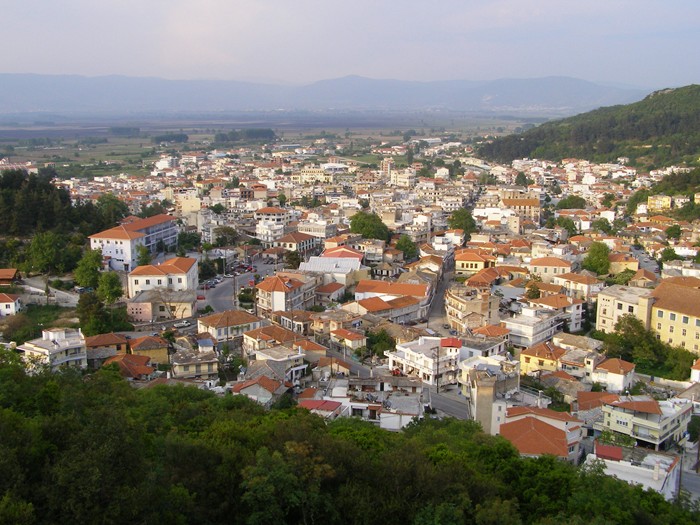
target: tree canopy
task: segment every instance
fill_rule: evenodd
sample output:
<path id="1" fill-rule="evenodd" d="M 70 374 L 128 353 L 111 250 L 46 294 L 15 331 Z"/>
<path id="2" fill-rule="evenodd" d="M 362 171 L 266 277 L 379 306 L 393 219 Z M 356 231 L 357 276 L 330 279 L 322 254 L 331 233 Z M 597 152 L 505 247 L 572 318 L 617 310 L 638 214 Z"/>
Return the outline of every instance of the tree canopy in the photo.
<path id="1" fill-rule="evenodd" d="M 26 375 L 16 354 L 0 350 L 0 459 L 3 469 L 0 484 L 0 523 L 115 523 L 304 524 L 379 523 L 434 524 L 548 524 L 559 523 L 688 525 L 698 523 L 698 513 L 665 501 L 661 495 L 604 475 L 597 468 L 580 469 L 551 457 L 521 458 L 513 446 L 501 437 L 483 434 L 476 422 L 427 418 L 398 433 L 387 432 L 367 422 L 341 417 L 329 423 L 301 408 L 266 410 L 243 396 L 220 396 L 192 387 L 159 386 L 136 390 L 119 377 L 116 367 L 107 367 L 86 377 L 72 371 Z"/>
<path id="2" fill-rule="evenodd" d="M 593 242 L 589 248 L 588 252 L 582 263 L 583 268 L 594 272 L 599 275 L 608 274 L 610 267 L 610 263 L 609 258 L 610 250 L 607 245 L 601 242 Z"/>
<path id="3" fill-rule="evenodd" d="M 389 228 L 385 225 L 377 214 L 360 211 L 351 217 L 350 222 L 351 232 L 359 234 L 368 239 L 375 239 L 387 241 L 390 239 L 390 233 Z"/>
<path id="4" fill-rule="evenodd" d="M 557 204 L 557 209 L 585 209 L 587 204 L 585 198 L 574 195 L 570 195 L 560 200 Z"/>
<path id="5" fill-rule="evenodd" d="M 460 229 L 464 231 L 465 235 L 469 238 L 470 234 L 476 232 L 476 223 L 470 211 L 465 208 L 459 208 L 453 212 L 447 220 L 448 225 L 452 229 Z"/>
<path id="6" fill-rule="evenodd" d="M 402 234 L 399 239 L 396 243 L 396 248 L 403 252 L 405 259 L 410 261 L 418 256 L 418 248 L 408 235 Z"/>

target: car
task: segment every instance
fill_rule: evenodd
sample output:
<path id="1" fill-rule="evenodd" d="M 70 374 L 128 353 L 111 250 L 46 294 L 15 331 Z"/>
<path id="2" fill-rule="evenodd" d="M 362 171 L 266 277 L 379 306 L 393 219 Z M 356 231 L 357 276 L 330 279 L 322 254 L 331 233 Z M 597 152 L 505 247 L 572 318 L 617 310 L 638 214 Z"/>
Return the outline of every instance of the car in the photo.
<path id="1" fill-rule="evenodd" d="M 450 325 L 448 324 L 443 324 L 442 327 L 444 329 L 450 329 Z"/>
<path id="2" fill-rule="evenodd" d="M 173 327 L 178 328 L 182 328 L 190 326 L 191 323 L 187 320 L 183 320 L 173 324 Z"/>
<path id="3" fill-rule="evenodd" d="M 450 335 L 453 335 L 454 336 L 458 334 L 457 330 L 451 329 L 453 330 L 449 330 Z"/>
<path id="4" fill-rule="evenodd" d="M 197 298 L 198 301 L 205 300 L 206 300 L 206 297 L 202 295 L 198 295 Z"/>

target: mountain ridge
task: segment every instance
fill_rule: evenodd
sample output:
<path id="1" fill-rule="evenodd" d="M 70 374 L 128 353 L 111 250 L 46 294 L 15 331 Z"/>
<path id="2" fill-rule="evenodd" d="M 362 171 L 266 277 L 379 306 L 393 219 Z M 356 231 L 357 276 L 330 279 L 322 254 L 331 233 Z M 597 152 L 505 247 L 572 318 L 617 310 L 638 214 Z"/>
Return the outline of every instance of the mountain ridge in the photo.
<path id="1" fill-rule="evenodd" d="M 556 76 L 526 79 L 411 81 L 369 78 L 356 75 L 323 80 L 297 86 L 241 81 L 217 80 L 171 80 L 154 77 L 134 77 L 119 75 L 88 77 L 77 75 L 45 75 L 29 74 L 0 74 L 0 114 L 62 112 L 73 113 L 100 112 L 201 111 L 298 110 L 426 110 L 467 111 L 492 113 L 506 111 L 518 113 L 570 115 L 605 105 L 632 102 L 647 94 L 644 90 L 613 87 L 573 78 Z"/>

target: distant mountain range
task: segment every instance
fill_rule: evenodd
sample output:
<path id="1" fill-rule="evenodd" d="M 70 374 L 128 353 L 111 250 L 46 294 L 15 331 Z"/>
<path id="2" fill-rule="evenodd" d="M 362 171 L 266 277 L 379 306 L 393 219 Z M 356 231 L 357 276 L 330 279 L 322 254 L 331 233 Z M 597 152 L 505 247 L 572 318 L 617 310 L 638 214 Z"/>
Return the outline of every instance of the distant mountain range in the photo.
<path id="1" fill-rule="evenodd" d="M 555 160 L 572 157 L 598 161 L 613 161 L 619 157 L 628 157 L 633 165 L 649 168 L 681 163 L 695 163 L 700 146 L 700 84 L 656 91 L 637 103 L 603 108 L 567 118 L 548 122 L 520 134 L 503 137 L 481 146 L 479 154 L 491 160 L 506 162 L 525 157 Z"/>
<path id="2" fill-rule="evenodd" d="M 114 76 L 90 77 L 67 75 L 0 74 L 0 114 L 41 113 L 81 114 L 88 113 L 117 114 L 133 114 L 159 112 L 223 112 L 273 110 L 304 111 L 346 111 L 357 110 L 422 111 L 437 110 L 494 114 L 555 115 L 566 116 L 606 105 L 629 103 L 640 99 L 648 93 L 642 90 L 609 86 L 567 77 L 551 77 L 527 79 L 503 79 L 491 81 L 416 81 L 382 80 L 353 76 L 321 81 L 301 86 L 290 86 L 232 81 L 202 80 L 169 80 L 157 78 Z"/>

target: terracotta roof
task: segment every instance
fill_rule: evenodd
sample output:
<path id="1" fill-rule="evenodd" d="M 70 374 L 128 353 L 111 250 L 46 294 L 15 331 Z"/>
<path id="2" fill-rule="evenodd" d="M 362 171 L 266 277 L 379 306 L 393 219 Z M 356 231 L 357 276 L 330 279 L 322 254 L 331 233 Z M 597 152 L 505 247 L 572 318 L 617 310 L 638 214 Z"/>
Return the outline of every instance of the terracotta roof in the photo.
<path id="1" fill-rule="evenodd" d="M 20 296 L 15 294 L 12 294 L 0 293 L 0 303 L 14 303 L 18 298 L 19 300 Z"/>
<path id="2" fill-rule="evenodd" d="M 210 327 L 219 328 L 244 325 L 259 322 L 260 318 L 241 310 L 228 310 L 223 312 L 210 315 L 199 319 L 198 321 L 204 325 Z"/>
<path id="3" fill-rule="evenodd" d="M 510 330 L 504 327 L 497 325 L 487 325 L 478 328 L 472 329 L 472 333 L 484 335 L 488 337 L 500 337 L 508 335 L 510 332 Z"/>
<path id="4" fill-rule="evenodd" d="M 507 409 L 506 417 L 508 418 L 515 417 L 527 414 L 568 422 L 582 422 L 582 421 L 568 413 L 564 412 L 555 411 L 551 409 L 528 406 L 515 406 Z"/>
<path id="5" fill-rule="evenodd" d="M 440 340 L 440 346 L 443 348 L 462 348 L 462 342 L 459 338 L 451 337 L 447 337 Z"/>
<path id="6" fill-rule="evenodd" d="M 120 334 L 110 333 L 105 333 L 85 338 L 85 343 L 87 348 L 93 348 L 103 346 L 108 346 L 120 344 L 125 344 L 129 341 L 126 337 Z"/>
<path id="7" fill-rule="evenodd" d="M 556 361 L 567 352 L 562 348 L 557 346 L 550 342 L 543 342 L 522 350 L 521 355 L 551 360 Z"/>
<path id="8" fill-rule="evenodd" d="M 175 257 L 157 265 L 151 265 L 153 264 L 139 266 L 133 269 L 129 276 L 150 275 L 184 274 L 188 272 L 197 261 L 193 258 L 185 257 Z"/>
<path id="9" fill-rule="evenodd" d="M 555 295 L 549 295 L 535 299 L 529 300 L 533 304 L 546 306 L 558 309 L 563 309 L 578 304 L 583 304 L 582 300 L 569 297 L 563 294 L 557 294 Z"/>
<path id="10" fill-rule="evenodd" d="M 271 393 L 273 393 L 283 384 L 280 382 L 275 380 L 264 375 L 261 375 L 254 379 L 235 384 L 237 385 L 233 385 L 232 392 L 239 393 L 243 390 L 252 386 L 257 385 Z"/>
<path id="11" fill-rule="evenodd" d="M 377 312 L 381 311 L 390 310 L 391 306 L 387 302 L 382 299 L 378 297 L 371 297 L 366 299 L 358 300 L 357 304 L 361 306 L 369 312 Z"/>
<path id="12" fill-rule="evenodd" d="M 652 308 L 666 310 L 695 317 L 700 317 L 700 289 L 679 285 L 665 279 L 661 281 L 658 287 L 652 292 L 651 297 L 655 298 Z"/>
<path id="13" fill-rule="evenodd" d="M 582 284 L 589 285 L 601 283 L 602 281 L 592 276 L 581 274 L 573 273 L 569 272 L 555 276 L 555 279 L 561 279 Z"/>
<path id="14" fill-rule="evenodd" d="M 284 209 L 277 207 L 264 207 L 259 209 L 254 213 L 265 214 L 283 214 L 288 212 Z"/>
<path id="15" fill-rule="evenodd" d="M 89 238 L 98 238 L 113 239 L 130 240 L 140 238 L 145 236 L 145 234 L 139 232 L 131 231 L 127 229 L 123 226 L 118 226 L 89 236 Z"/>
<path id="16" fill-rule="evenodd" d="M 623 397 L 618 400 L 606 404 L 632 411 L 653 414 L 662 415 L 662 411 L 659 405 L 658 401 L 652 399 L 646 400 L 626 400 L 627 398 Z"/>
<path id="17" fill-rule="evenodd" d="M 131 350 L 139 350 L 158 349 L 163 348 L 168 346 L 168 342 L 164 339 L 160 337 L 156 336 L 146 336 L 135 339 L 132 339 L 130 343 Z"/>
<path id="18" fill-rule="evenodd" d="M 622 447 L 610 445 L 603 444 L 596 440 L 595 443 L 595 455 L 600 459 L 605 459 L 617 461 L 622 461 L 623 457 L 623 452 Z"/>
<path id="19" fill-rule="evenodd" d="M 499 431 L 502 436 L 513 444 L 521 454 L 530 455 L 536 455 L 549 454 L 560 457 L 568 457 L 568 444 L 565 432 L 534 417 L 526 417 L 522 419 L 502 424 Z"/>
<path id="20" fill-rule="evenodd" d="M 502 199 L 503 204 L 508 207 L 511 206 L 521 206 L 540 207 L 540 203 L 539 199 L 531 198 L 510 198 L 506 199 Z"/>
<path id="21" fill-rule="evenodd" d="M 9 268 L 5 269 L 0 269 L 0 280 L 9 280 L 13 279 L 17 276 L 18 270 L 14 268 Z"/>
<path id="22" fill-rule="evenodd" d="M 280 238 L 275 241 L 277 243 L 298 243 L 314 239 L 314 236 L 305 233 L 299 232 L 292 232 Z"/>
<path id="23" fill-rule="evenodd" d="M 326 294 L 326 293 L 330 294 L 346 287 L 342 284 L 337 282 L 332 282 L 327 284 L 320 286 L 316 288 L 316 293 Z"/>
<path id="24" fill-rule="evenodd" d="M 357 250 L 355 250 L 346 246 L 338 246 L 338 247 L 327 249 L 322 252 L 321 257 L 340 257 L 353 258 L 357 259 L 361 261 L 364 257 L 363 253 Z"/>
<path id="25" fill-rule="evenodd" d="M 326 400 L 306 399 L 299 402 L 298 405 L 300 407 L 312 411 L 329 412 L 333 412 L 339 408 L 343 404 L 336 401 Z"/>
<path id="26" fill-rule="evenodd" d="M 700 359 L 697 359 L 694 363 L 691 368 L 694 370 L 700 370 Z"/>
<path id="27" fill-rule="evenodd" d="M 571 267 L 571 262 L 555 257 L 542 257 L 540 258 L 532 259 L 529 264 L 530 267 L 543 266 Z"/>
<path id="28" fill-rule="evenodd" d="M 344 339 L 356 341 L 365 339 L 367 337 L 362 333 L 356 332 L 341 328 L 335 330 L 330 332 L 331 334 Z"/>
<path id="29" fill-rule="evenodd" d="M 334 366 L 333 365 L 339 366 L 345 368 L 350 371 L 351 365 L 341 359 L 333 357 L 320 357 L 316 367 Z"/>
<path id="30" fill-rule="evenodd" d="M 120 372 L 123 377 L 138 378 L 142 376 L 152 374 L 155 370 L 155 368 L 148 366 L 151 358 L 148 356 L 144 356 L 129 354 L 121 354 L 107 358 L 102 366 L 106 366 L 116 362 L 120 369 Z"/>
<path id="31" fill-rule="evenodd" d="M 609 358 L 604 361 L 595 368 L 605 370 L 611 373 L 623 375 L 627 375 L 635 370 L 635 365 L 631 363 L 618 358 Z"/>
<path id="32" fill-rule="evenodd" d="M 383 281 L 367 280 L 361 280 L 356 286 L 355 293 L 364 293 L 366 292 L 393 295 L 410 295 L 423 298 L 427 295 L 428 286 L 424 284 L 418 284 L 396 283 Z"/>
<path id="33" fill-rule="evenodd" d="M 577 394 L 578 408 L 580 411 L 584 411 L 603 406 L 604 404 L 608 404 L 620 399 L 618 395 L 605 392 L 593 392 L 579 391 Z"/>
<path id="34" fill-rule="evenodd" d="M 256 286 L 257 289 L 269 292 L 285 292 L 285 293 L 303 286 L 303 282 L 297 279 L 276 275 L 268 277 Z"/>

